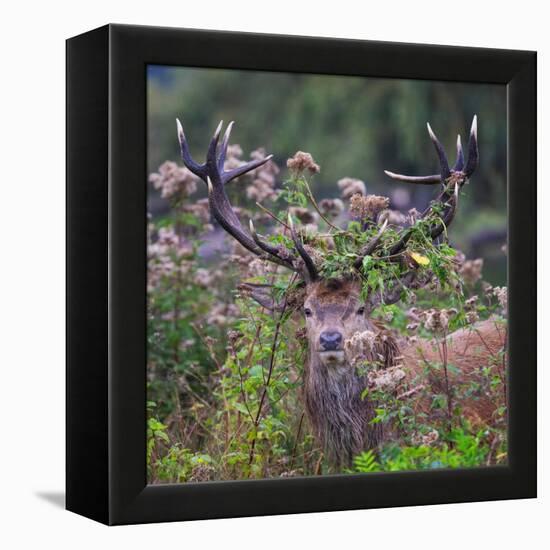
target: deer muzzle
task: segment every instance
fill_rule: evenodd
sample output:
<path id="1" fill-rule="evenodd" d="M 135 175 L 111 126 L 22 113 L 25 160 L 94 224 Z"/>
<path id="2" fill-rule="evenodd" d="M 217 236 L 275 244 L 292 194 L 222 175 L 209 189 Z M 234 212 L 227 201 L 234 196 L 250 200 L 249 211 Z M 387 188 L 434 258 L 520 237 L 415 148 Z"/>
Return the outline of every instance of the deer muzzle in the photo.
<path id="1" fill-rule="evenodd" d="M 342 346 L 343 338 L 341 333 L 337 331 L 332 330 L 328 331 L 323 331 L 320 335 L 320 351 L 332 351 L 341 350 Z"/>

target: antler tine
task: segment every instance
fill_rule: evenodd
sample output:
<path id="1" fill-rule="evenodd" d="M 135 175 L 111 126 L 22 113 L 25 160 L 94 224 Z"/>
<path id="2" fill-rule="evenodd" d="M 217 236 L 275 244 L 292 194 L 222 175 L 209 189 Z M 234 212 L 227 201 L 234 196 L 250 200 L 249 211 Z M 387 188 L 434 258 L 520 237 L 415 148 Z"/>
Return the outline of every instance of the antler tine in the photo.
<path id="1" fill-rule="evenodd" d="M 274 155 L 269 155 L 263 159 L 251 161 L 243 165 L 229 171 L 223 173 L 223 181 L 225 184 L 234 179 L 248 172 L 256 169 L 264 164 L 270 160 Z"/>
<path id="2" fill-rule="evenodd" d="M 446 181 L 451 174 L 449 167 L 448 160 L 444 149 L 442 145 L 433 131 L 429 123 L 427 123 L 428 132 L 436 150 L 439 159 L 440 165 L 440 174 L 442 182 Z"/>
<path id="3" fill-rule="evenodd" d="M 447 157 L 443 147 L 428 122 L 427 124 L 428 132 L 436 150 L 440 163 L 440 174 L 424 176 L 410 176 L 399 174 L 386 170 L 384 171 L 387 176 L 395 180 L 400 181 L 417 184 L 432 184 L 444 182 L 452 175 L 455 174 L 462 176 L 461 185 L 469 178 L 476 168 L 478 163 L 479 158 L 477 134 L 477 115 L 474 115 L 471 128 L 468 146 L 468 158 L 465 165 L 464 153 L 461 141 L 460 135 L 457 136 L 457 156 L 455 164 L 451 170 L 449 168 Z"/>
<path id="4" fill-rule="evenodd" d="M 269 155 L 263 159 L 251 161 L 230 171 L 224 172 L 223 167 L 227 150 L 230 135 L 234 122 L 230 122 L 225 132 L 219 156 L 216 158 L 217 149 L 223 121 L 220 122 L 208 147 L 206 162 L 203 165 L 198 163 L 191 157 L 188 144 L 180 121 L 176 118 L 182 160 L 187 168 L 200 178 L 206 183 L 208 176 L 211 180 L 215 189 L 219 183 L 225 184 L 234 179 L 261 166 L 273 158 L 273 155 Z"/>
<path id="5" fill-rule="evenodd" d="M 429 135 L 433 143 L 437 153 L 440 165 L 440 173 L 424 176 L 410 176 L 396 173 L 386 170 L 383 171 L 387 176 L 395 180 L 416 184 L 436 184 L 446 181 L 451 174 L 446 153 L 442 145 L 433 131 L 429 123 L 427 123 L 427 127 Z M 457 143 L 457 160 L 452 171 L 461 170 L 464 163 L 462 148 L 460 140 L 460 136 L 458 136 Z"/>
<path id="6" fill-rule="evenodd" d="M 229 138 L 235 121 L 231 121 L 228 125 L 225 132 L 220 151 L 218 161 L 218 171 L 223 172 L 229 141 Z"/>
<path id="7" fill-rule="evenodd" d="M 223 124 L 223 119 L 218 125 L 209 145 L 207 152 L 205 165 L 208 172 L 208 176 L 217 184 L 217 179 L 222 180 L 223 166 L 222 169 L 218 169 L 218 165 L 216 157 L 219 138 Z"/>
<path id="8" fill-rule="evenodd" d="M 217 148 L 223 122 L 222 120 L 218 126 L 209 147 L 207 155 L 207 160 L 206 164 L 210 164 L 218 169 L 213 172 L 215 176 L 219 176 L 220 181 L 225 185 L 234 179 L 261 166 L 273 158 L 273 155 L 269 155 L 263 159 L 251 161 L 226 172 L 224 170 L 224 165 L 230 136 L 234 121 L 229 123 L 223 138 L 220 152 L 216 161 L 216 156 Z"/>
<path id="9" fill-rule="evenodd" d="M 250 232 L 255 243 L 264 251 L 268 254 L 276 259 L 278 264 L 291 268 L 289 269 L 294 269 L 292 261 L 292 257 L 290 253 L 288 258 L 282 256 L 280 250 L 262 239 L 260 237 L 256 231 L 252 220 L 249 220 L 249 224 Z"/>
<path id="10" fill-rule="evenodd" d="M 452 169 L 453 172 L 460 171 L 462 171 L 464 167 L 464 154 L 461 141 L 461 137 L 458 133 L 456 146 L 457 148 L 457 156 L 455 164 Z"/>
<path id="11" fill-rule="evenodd" d="M 386 170 L 384 170 L 384 173 L 391 178 L 395 180 L 400 181 L 416 184 L 435 184 L 441 182 L 441 175 L 437 174 L 425 176 L 410 176 L 399 174 Z"/>
<path id="12" fill-rule="evenodd" d="M 295 246 L 303 261 L 306 269 L 304 276 L 306 277 L 306 281 L 309 282 L 316 280 L 318 277 L 318 273 L 314 263 L 312 259 L 304 248 L 302 243 L 300 239 L 295 230 L 295 229 L 291 214 L 289 212 L 288 217 L 288 224 L 290 228 L 291 236 Z"/>
<path id="13" fill-rule="evenodd" d="M 477 133 L 477 115 L 474 115 L 471 128 L 468 146 L 468 157 L 464 171 L 464 174 L 469 178 L 476 168 L 478 164 L 479 159 L 479 155 Z"/>
<path id="14" fill-rule="evenodd" d="M 231 130 L 233 123 L 229 124 L 223 139 L 220 154 L 217 158 L 218 144 L 223 122 L 220 122 L 208 147 L 205 164 L 198 164 L 192 159 L 181 123 L 177 120 L 178 137 L 180 144 L 182 160 L 187 168 L 201 178 L 207 185 L 210 211 L 221 227 L 247 249 L 258 256 L 265 257 L 275 263 L 297 271 L 293 261 L 298 260 L 289 250 L 287 254 L 263 241 L 252 230 L 252 237 L 244 230 L 232 207 L 225 190 L 225 184 L 232 179 L 260 166 L 269 160 L 272 156 L 250 162 L 234 170 L 224 172 L 223 167 Z"/>
<path id="15" fill-rule="evenodd" d="M 190 154 L 189 148 L 184 132 L 183 127 L 179 119 L 176 119 L 177 126 L 178 138 L 180 145 L 181 156 L 184 163 L 187 168 L 192 172 L 199 177 L 204 180 L 206 176 L 205 168 L 204 165 L 201 165 L 194 161 Z"/>
<path id="16" fill-rule="evenodd" d="M 354 267 L 357 269 L 361 268 L 363 260 L 366 256 L 371 255 L 380 243 L 382 236 L 386 229 L 388 224 L 388 219 L 386 219 L 383 224 L 377 235 L 362 248 L 357 259 L 354 264 Z"/>

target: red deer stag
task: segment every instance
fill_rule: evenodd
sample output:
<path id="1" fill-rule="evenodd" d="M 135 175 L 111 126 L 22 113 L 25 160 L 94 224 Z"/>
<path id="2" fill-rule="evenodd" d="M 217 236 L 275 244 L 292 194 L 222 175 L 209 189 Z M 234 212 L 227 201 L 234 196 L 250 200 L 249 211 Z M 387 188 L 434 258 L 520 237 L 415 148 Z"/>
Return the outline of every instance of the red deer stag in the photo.
<path id="1" fill-rule="evenodd" d="M 381 442 L 384 436 L 382 424 L 370 422 L 374 414 L 374 403 L 361 397 L 367 384 L 366 377 L 354 367 L 346 345 L 358 334 L 384 334 L 366 353 L 366 360 L 383 357 L 382 368 L 392 367 L 398 357 L 407 378 L 411 379 L 420 373 L 425 360 L 440 361 L 428 340 L 411 347 L 399 342 L 378 322 L 371 318 L 372 311 L 380 304 L 394 304 L 400 300 L 405 288 L 418 289 L 431 281 L 431 276 L 411 268 L 396 281 L 388 282 L 383 293 L 371 292 L 365 301 L 361 299 L 361 279 L 359 275 L 365 256 L 376 254 L 388 222 L 382 224 L 376 236 L 362 248 L 355 263 L 357 275 L 341 279 L 323 278 L 318 267 L 306 249 L 289 216 L 288 229 L 295 247 L 291 250 L 280 244 L 275 245 L 257 234 L 251 222 L 249 233 L 242 226 L 229 201 L 225 187 L 231 180 L 257 168 L 269 160 L 272 156 L 250 162 L 228 171 L 223 170 L 232 123 L 227 128 L 220 147 L 218 147 L 222 123 L 218 127 L 210 143 L 204 164 L 199 164 L 192 159 L 182 126 L 178 119 L 177 126 L 182 158 L 185 166 L 207 184 L 210 211 L 222 228 L 253 254 L 294 271 L 303 282 L 304 292 L 303 308 L 308 346 L 303 388 L 306 412 L 315 435 L 331 461 L 337 465 L 348 465 L 356 454 Z M 392 179 L 419 184 L 442 184 L 442 189 L 439 195 L 424 212 L 419 219 L 434 220 L 429 227 L 430 239 L 437 240 L 453 220 L 457 207 L 459 191 L 474 171 L 478 162 L 477 121 L 475 116 L 471 129 L 466 159 L 458 137 L 456 164 L 450 169 L 445 150 L 428 124 L 429 134 L 436 150 L 440 166 L 440 174 L 425 176 L 407 176 L 386 172 Z M 468 379 L 493 354 L 502 348 L 504 338 L 490 320 L 476 326 L 475 331 L 461 330 L 449 335 L 449 360 L 459 368 L 461 379 Z M 483 399 L 461 404 L 464 415 L 473 420 L 481 421 L 488 418 L 495 406 Z M 406 250 L 412 231 L 404 226 L 390 248 L 383 251 L 386 256 L 394 256 Z M 251 295 L 265 307 L 269 306 L 265 289 L 248 286 Z"/>

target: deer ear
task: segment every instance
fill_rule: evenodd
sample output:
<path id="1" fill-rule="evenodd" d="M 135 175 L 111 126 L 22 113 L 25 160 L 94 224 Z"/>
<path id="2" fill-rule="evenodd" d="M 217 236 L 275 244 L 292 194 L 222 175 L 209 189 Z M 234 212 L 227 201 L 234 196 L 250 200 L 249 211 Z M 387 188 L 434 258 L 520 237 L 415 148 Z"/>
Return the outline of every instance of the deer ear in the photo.
<path id="1" fill-rule="evenodd" d="M 238 286 L 238 290 L 244 295 L 253 299 L 263 307 L 271 311 L 279 311 L 294 312 L 302 307 L 305 300 L 305 286 L 303 282 L 299 284 L 290 291 L 286 293 L 285 297 L 278 300 L 274 298 L 273 292 L 274 286 L 267 284 L 261 284 L 244 282 Z"/>
<path id="2" fill-rule="evenodd" d="M 238 289 L 242 294 L 251 298 L 263 307 L 271 311 L 282 311 L 282 305 L 274 300 L 272 293 L 273 285 L 250 283 L 241 283 L 238 287 Z"/>

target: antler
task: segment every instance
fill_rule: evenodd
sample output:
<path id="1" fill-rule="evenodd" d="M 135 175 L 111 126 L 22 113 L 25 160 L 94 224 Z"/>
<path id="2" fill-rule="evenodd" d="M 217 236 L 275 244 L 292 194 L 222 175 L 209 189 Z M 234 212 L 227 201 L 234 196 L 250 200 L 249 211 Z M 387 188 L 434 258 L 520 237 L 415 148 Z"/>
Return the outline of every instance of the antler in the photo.
<path id="1" fill-rule="evenodd" d="M 206 161 L 202 164 L 195 162 L 191 156 L 182 125 L 177 118 L 177 127 L 182 159 L 187 168 L 207 184 L 210 211 L 222 228 L 252 253 L 297 272 L 301 272 L 307 282 L 317 278 L 317 272 L 312 260 L 304 249 L 292 228 L 291 233 L 296 249 L 302 258 L 305 270 L 303 269 L 296 255 L 281 245 L 275 246 L 262 239 L 256 232 L 252 221 L 250 221 L 250 235 L 244 230 L 228 199 L 225 189 L 225 185 L 234 179 L 261 166 L 270 160 L 273 155 L 269 155 L 263 159 L 255 160 L 228 171 L 224 171 L 224 167 L 230 135 L 234 122 L 229 122 L 218 155 L 218 144 L 223 122 L 219 123 L 207 150 Z"/>
<path id="2" fill-rule="evenodd" d="M 418 184 L 428 184 L 445 183 L 451 177 L 464 180 L 463 182 L 471 176 L 477 166 L 479 158 L 477 138 L 477 115 L 474 115 L 471 128 L 468 149 L 468 159 L 464 167 L 464 153 L 462 147 L 460 134 L 457 137 L 457 156 L 455 164 L 452 169 L 450 169 L 445 151 L 432 129 L 429 123 L 427 123 L 428 132 L 436 150 L 440 163 L 440 173 L 426 176 L 410 176 L 399 174 L 387 170 L 383 171 L 390 177 L 395 180 Z"/>
<path id="3" fill-rule="evenodd" d="M 299 256 L 282 245 L 273 245 L 260 237 L 250 220 L 250 234 L 244 230 L 228 199 L 224 186 L 234 179 L 261 166 L 272 158 L 272 154 L 260 160 L 252 161 L 228 171 L 223 170 L 233 121 L 228 125 L 218 154 L 218 144 L 223 122 L 219 124 L 209 145 L 205 162 L 201 165 L 192 159 L 181 123 L 177 119 L 177 124 L 182 160 L 188 169 L 199 177 L 207 184 L 210 210 L 213 216 L 225 230 L 247 249 L 257 255 L 301 274 L 307 282 L 317 279 L 319 275 L 312 259 L 306 250 L 289 215 L 288 224 L 295 249 Z M 471 128 L 466 163 L 459 134 L 457 141 L 457 156 L 455 164 L 451 169 L 444 149 L 428 123 L 427 125 L 429 134 L 435 148 L 440 163 L 440 174 L 425 176 L 407 176 L 384 171 L 391 178 L 401 181 L 429 184 L 442 183 L 444 188 L 439 195 L 421 215 L 421 219 L 429 220 L 437 204 L 442 210 L 437 219 L 430 227 L 430 237 L 435 240 L 447 228 L 454 218 L 458 203 L 459 190 L 476 169 L 479 157 L 477 137 L 477 116 L 474 116 Z M 421 286 L 426 283 L 425 276 L 419 277 L 413 272 L 406 272 L 402 278 L 389 288 L 385 301 L 393 302 L 404 287 Z M 355 263 L 356 268 L 360 270 L 365 256 L 373 254 L 382 242 L 382 236 L 388 225 L 386 221 L 377 234 L 361 250 Z M 413 233 L 413 227 L 402 230 L 396 243 L 389 248 L 388 255 L 393 256 L 401 252 L 405 248 Z"/>
<path id="4" fill-rule="evenodd" d="M 446 152 L 428 123 L 427 128 L 439 159 L 440 174 L 425 176 L 406 176 L 387 171 L 384 172 L 393 179 L 406 182 L 427 184 L 442 183 L 444 188 L 439 195 L 421 215 L 420 219 L 429 219 L 433 213 L 436 205 L 442 209 L 437 220 L 430 228 L 430 236 L 433 240 L 440 236 L 454 219 L 458 204 L 459 191 L 473 173 L 478 165 L 479 156 L 477 134 L 477 116 L 474 116 L 471 128 L 468 149 L 468 156 L 466 164 L 459 134 L 457 138 L 457 157 L 454 166 L 450 170 Z M 403 288 L 418 288 L 428 282 L 431 277 L 425 275 L 419 276 L 413 271 L 408 271 L 397 281 L 387 289 L 384 297 L 372 297 L 373 305 L 381 300 L 387 304 L 394 303 L 400 295 Z M 413 228 L 409 227 L 401 231 L 400 235 L 396 243 L 391 246 L 387 253 L 391 257 L 404 250 L 413 234 Z M 356 263 L 356 267 L 361 267 L 365 254 L 372 254 L 379 245 L 381 236 L 386 226 L 384 223 L 378 235 L 371 240 L 364 248 Z"/>
<path id="5" fill-rule="evenodd" d="M 398 175 L 391 172 L 384 171 L 394 179 L 415 183 L 432 183 L 441 182 L 444 186 L 442 192 L 422 214 L 420 219 L 426 219 L 434 212 L 434 205 L 442 205 L 443 209 L 440 220 L 431 227 L 430 234 L 432 239 L 436 238 L 452 223 L 457 208 L 459 191 L 476 169 L 479 158 L 477 135 L 477 116 L 474 116 L 471 128 L 468 149 L 468 159 L 464 168 L 464 155 L 459 134 L 457 140 L 457 158 L 454 166 L 450 170 L 445 150 L 428 123 L 428 131 L 433 142 L 440 162 L 440 174 L 436 175 L 419 177 Z M 401 237 L 389 250 L 390 255 L 396 254 L 403 250 L 412 235 L 412 230 L 409 228 L 401 232 Z"/>

